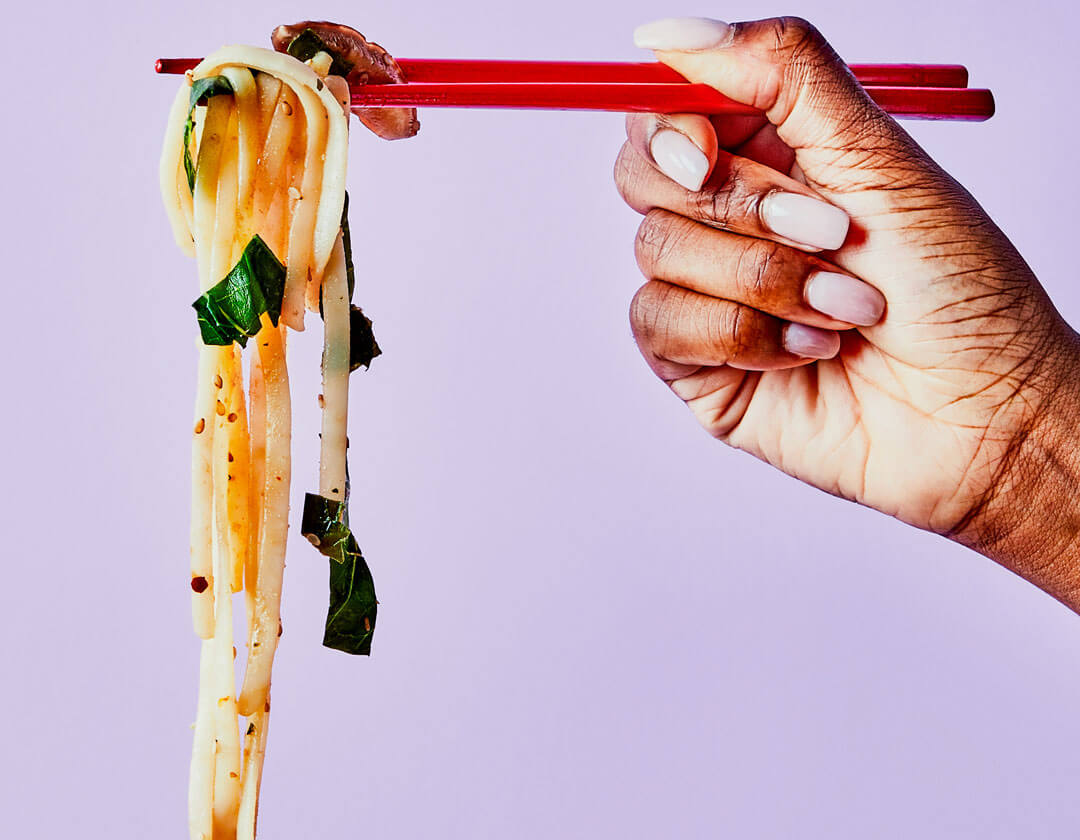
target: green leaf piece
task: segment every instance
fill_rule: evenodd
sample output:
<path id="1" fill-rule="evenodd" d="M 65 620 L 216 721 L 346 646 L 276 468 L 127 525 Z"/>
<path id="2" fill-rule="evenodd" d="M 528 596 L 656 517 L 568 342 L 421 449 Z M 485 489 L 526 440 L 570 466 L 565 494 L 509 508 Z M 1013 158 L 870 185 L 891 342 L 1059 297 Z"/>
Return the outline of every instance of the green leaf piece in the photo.
<path id="1" fill-rule="evenodd" d="M 224 346 L 236 342 L 245 347 L 248 338 L 256 335 L 261 327 L 261 315 L 265 312 L 276 327 L 280 316 L 286 273 L 285 267 L 257 234 L 250 240 L 238 262 L 223 279 L 192 304 L 196 311 L 203 344 Z"/>
<path id="2" fill-rule="evenodd" d="M 234 91 L 231 84 L 225 76 L 213 76 L 193 81 L 189 102 L 189 109 L 184 129 L 183 144 L 184 153 L 183 161 L 190 191 L 194 191 L 196 168 L 191 156 L 191 145 L 194 135 L 194 110 L 197 105 L 204 104 L 206 100 L 213 96 L 226 94 L 232 95 Z"/>
<path id="3" fill-rule="evenodd" d="M 288 53 L 304 63 L 321 51 L 328 53 L 332 59 L 332 63 L 328 73 L 346 78 L 352 70 L 354 65 L 341 57 L 317 34 L 312 29 L 306 29 L 291 41 L 287 49 Z"/>
<path id="4" fill-rule="evenodd" d="M 352 254 L 351 239 L 351 234 L 348 220 L 349 198 L 347 190 L 344 195 L 344 199 L 341 223 L 341 228 L 345 259 L 347 281 L 348 297 L 351 302 L 355 287 L 355 272 Z"/>
<path id="5" fill-rule="evenodd" d="M 330 600 L 323 641 L 324 646 L 353 654 L 370 655 L 371 641 L 376 621 L 377 603 L 371 572 L 348 525 L 348 509 L 349 484 L 347 475 L 343 501 L 333 500 L 317 494 L 306 493 L 300 531 L 330 560 Z M 356 305 L 350 305 L 350 372 L 362 366 L 366 367 L 382 352 L 374 338 L 372 323 Z M 353 294 L 355 283 L 348 218 L 349 197 L 346 192 L 341 221 L 349 300 Z M 323 309 L 320 295 L 320 315 Z"/>
<path id="6" fill-rule="evenodd" d="M 346 499 L 341 501 L 310 493 L 305 494 L 301 531 L 330 561 L 330 599 L 324 634 L 323 646 L 357 655 L 370 655 L 372 638 L 376 622 L 377 604 L 372 575 L 348 525 L 347 492 Z"/>
<path id="7" fill-rule="evenodd" d="M 372 327 L 372 321 L 364 315 L 363 311 L 355 305 L 350 305 L 350 373 L 362 366 L 367 370 L 374 358 L 380 355 L 382 351 L 375 339 Z"/>

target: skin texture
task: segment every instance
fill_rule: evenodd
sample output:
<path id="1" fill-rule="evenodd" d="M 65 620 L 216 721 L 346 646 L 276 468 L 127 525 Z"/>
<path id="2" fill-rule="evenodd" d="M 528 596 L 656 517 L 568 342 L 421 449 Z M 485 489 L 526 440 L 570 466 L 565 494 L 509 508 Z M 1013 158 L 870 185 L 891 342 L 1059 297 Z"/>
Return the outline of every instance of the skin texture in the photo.
<path id="1" fill-rule="evenodd" d="M 1063 321 L 1024 260 L 975 200 L 869 99 L 819 33 L 805 21 L 789 18 L 737 24 L 727 44 L 708 50 L 656 54 L 688 78 L 762 110 L 766 117 L 726 118 L 632 116 L 614 175 L 626 202 L 645 216 L 634 247 L 646 281 L 631 304 L 632 331 L 647 362 L 710 434 L 816 487 L 964 543 L 1001 562 L 1073 608 L 1080 607 L 1080 567 L 1073 546 L 1080 522 L 1060 500 L 1074 496 L 1078 474 L 1071 438 L 1080 401 L 1070 377 L 1078 359 L 1077 334 Z M 844 210 L 851 219 L 847 239 L 838 250 L 824 253 L 772 234 L 762 219 L 761 200 L 777 189 L 816 196 Z M 807 306 L 805 281 L 816 269 L 851 274 L 881 291 L 886 303 L 883 317 L 873 325 L 853 327 Z M 681 131 L 714 163 L 701 191 L 686 190 L 660 172 L 649 151 L 651 138 L 661 129 Z M 792 322 L 815 326 L 826 338 L 818 360 L 784 350 L 785 331 Z"/>

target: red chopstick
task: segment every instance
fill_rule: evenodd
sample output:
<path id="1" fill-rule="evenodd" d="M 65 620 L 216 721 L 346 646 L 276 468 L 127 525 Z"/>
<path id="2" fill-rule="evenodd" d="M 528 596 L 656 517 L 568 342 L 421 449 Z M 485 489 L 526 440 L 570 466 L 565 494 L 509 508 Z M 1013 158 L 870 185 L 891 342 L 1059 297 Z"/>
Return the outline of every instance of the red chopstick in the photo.
<path id="1" fill-rule="evenodd" d="M 397 85 L 369 85 L 354 89 L 351 98 L 352 107 L 419 107 L 587 110 L 626 112 L 724 114 L 756 114 L 757 110 L 723 96 L 709 86 L 696 84 L 645 84 L 559 83 L 544 84 L 458 83 L 410 83 Z M 994 100 L 989 90 L 976 89 L 899 87 L 867 87 L 868 94 L 885 110 L 900 118 L 982 121 L 994 115 Z"/>
<path id="2" fill-rule="evenodd" d="M 409 83 L 432 82 L 458 83 L 495 81 L 507 83 L 573 82 L 648 83 L 685 83 L 685 79 L 670 67 L 656 62 L 576 62 L 497 60 L 399 59 L 399 63 Z M 851 65 L 851 69 L 863 85 L 890 86 L 966 88 L 968 83 L 968 70 L 960 65 L 867 64 Z"/>
<path id="3" fill-rule="evenodd" d="M 756 110 L 728 99 L 706 85 L 691 84 L 669 68 L 657 63 L 510 61 L 493 60 L 399 59 L 407 84 L 367 85 L 352 90 L 353 107 L 424 107 L 589 110 L 629 112 L 723 114 L 755 114 Z M 994 115 L 994 100 L 989 90 L 966 88 L 968 73 L 962 65 L 854 65 L 850 67 L 876 103 L 895 116 L 914 119 L 983 121 Z M 156 67 L 158 73 L 182 73 L 198 64 L 199 59 L 158 59 Z"/>
<path id="4" fill-rule="evenodd" d="M 614 83 L 685 83 L 685 79 L 668 66 L 655 62 L 579 62 L 467 59 L 405 59 L 396 59 L 409 83 L 463 83 L 472 82 L 527 83 L 573 82 Z M 960 65 L 877 64 L 854 64 L 849 67 L 864 86 L 967 88 L 969 71 Z M 162 58 L 155 63 L 157 73 L 179 74 L 195 67 L 202 59 L 180 58 L 176 59 Z"/>

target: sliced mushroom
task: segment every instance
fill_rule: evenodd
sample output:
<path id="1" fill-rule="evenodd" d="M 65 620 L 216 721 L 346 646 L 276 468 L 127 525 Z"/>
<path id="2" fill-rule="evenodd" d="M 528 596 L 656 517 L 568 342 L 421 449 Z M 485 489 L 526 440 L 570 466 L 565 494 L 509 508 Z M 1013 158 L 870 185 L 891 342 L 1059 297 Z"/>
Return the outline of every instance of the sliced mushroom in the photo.
<path id="1" fill-rule="evenodd" d="M 404 73 L 391 55 L 379 45 L 366 40 L 361 33 L 347 26 L 330 22 L 306 21 L 295 24 L 278 26 L 270 36 L 275 50 L 286 52 L 293 39 L 310 28 L 333 52 L 341 60 L 352 67 L 346 78 L 350 87 L 371 83 L 375 84 L 406 83 Z M 389 140 L 410 138 L 418 132 L 419 126 L 416 110 L 411 108 L 353 108 L 353 112 L 363 124 L 379 136 Z"/>

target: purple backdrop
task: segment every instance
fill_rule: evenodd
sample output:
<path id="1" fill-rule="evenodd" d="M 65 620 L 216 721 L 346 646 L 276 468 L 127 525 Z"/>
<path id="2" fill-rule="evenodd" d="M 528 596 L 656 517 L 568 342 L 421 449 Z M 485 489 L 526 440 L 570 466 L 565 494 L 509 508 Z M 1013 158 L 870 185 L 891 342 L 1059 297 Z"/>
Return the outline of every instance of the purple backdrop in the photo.
<path id="1" fill-rule="evenodd" d="M 356 530 L 373 566 L 382 604 L 374 657 L 359 660 L 319 647 L 326 596 L 326 563 L 293 530 L 261 822 L 263 840 L 304 837 L 443 838 L 981 837 L 1066 836 L 1080 821 L 1080 618 L 978 555 L 810 489 L 710 440 L 640 361 L 627 328 L 626 305 L 639 282 L 631 247 L 637 217 L 618 200 L 610 172 L 624 132 L 618 115 L 427 111 L 417 140 L 387 145 L 357 130 L 350 163 L 361 304 L 372 314 L 386 355 L 354 380 L 351 427 Z M 987 125 L 913 124 L 914 134 L 970 188 L 1019 245 L 1065 313 L 1080 322 L 1072 253 L 1076 234 L 1073 94 L 1078 7 L 1054 3 L 906 2 L 806 0 L 801 4 L 596 2 L 498 3 L 229 3 L 26 4 L 8 13 L 4 215 L 11 303 L 2 366 L 9 393 L 0 424 L 7 445 L 3 513 L 5 679 L 2 790 L 5 837 L 185 837 L 185 790 L 197 657 L 187 599 L 188 448 L 194 371 L 194 266 L 174 248 L 157 193 L 156 159 L 175 80 L 152 75 L 155 56 L 201 54 L 226 42 L 262 43 L 274 24 L 312 16 L 348 21 L 402 55 L 640 59 L 629 38 L 635 24 L 666 14 L 709 14 L 734 19 L 794 11 L 815 21 L 849 60 L 964 62 L 998 97 L 999 115 Z M 294 505 L 316 481 L 318 331 L 294 341 Z"/>

